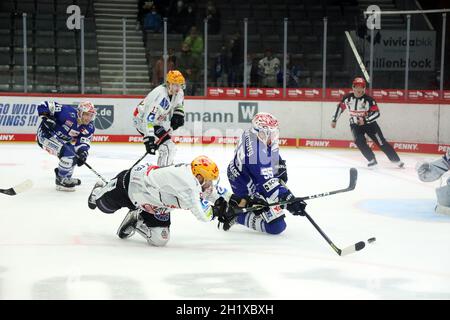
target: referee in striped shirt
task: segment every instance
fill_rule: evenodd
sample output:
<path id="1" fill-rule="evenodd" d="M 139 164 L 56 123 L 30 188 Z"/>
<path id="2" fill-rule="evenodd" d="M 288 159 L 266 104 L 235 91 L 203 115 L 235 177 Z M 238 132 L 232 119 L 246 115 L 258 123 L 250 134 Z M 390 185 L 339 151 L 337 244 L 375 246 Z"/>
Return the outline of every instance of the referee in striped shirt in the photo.
<path id="1" fill-rule="evenodd" d="M 391 162 L 400 168 L 404 166 L 398 155 L 391 145 L 385 139 L 381 130 L 376 121 L 376 119 L 380 116 L 380 112 L 375 100 L 371 97 L 365 94 L 366 84 L 365 79 L 358 77 L 353 80 L 352 88 L 353 92 L 344 96 L 342 100 L 337 106 L 336 111 L 332 119 L 331 127 L 335 128 L 338 119 L 345 109 L 349 109 L 350 119 L 350 126 L 354 139 L 355 143 L 368 162 L 368 167 L 373 167 L 377 165 L 377 161 L 375 155 L 368 145 L 365 137 L 366 133 L 375 144 L 384 152 Z"/>

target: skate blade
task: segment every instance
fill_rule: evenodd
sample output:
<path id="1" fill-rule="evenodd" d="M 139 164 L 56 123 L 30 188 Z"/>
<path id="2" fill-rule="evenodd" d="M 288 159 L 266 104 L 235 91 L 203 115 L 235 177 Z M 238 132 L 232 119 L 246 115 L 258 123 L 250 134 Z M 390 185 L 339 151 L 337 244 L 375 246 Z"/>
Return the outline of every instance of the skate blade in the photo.
<path id="1" fill-rule="evenodd" d="M 58 186 L 57 184 L 56 189 L 57 191 L 70 192 L 74 192 L 76 190 L 75 187 L 68 187 Z"/>

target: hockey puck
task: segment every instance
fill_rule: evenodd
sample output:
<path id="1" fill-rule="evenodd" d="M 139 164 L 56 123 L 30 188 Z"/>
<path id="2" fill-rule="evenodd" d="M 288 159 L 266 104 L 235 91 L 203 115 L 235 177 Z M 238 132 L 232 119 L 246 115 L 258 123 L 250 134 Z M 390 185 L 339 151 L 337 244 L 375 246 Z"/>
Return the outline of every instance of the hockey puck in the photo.
<path id="1" fill-rule="evenodd" d="M 373 238 L 369 238 L 368 241 L 367 239 L 368 243 L 372 243 L 376 241 L 376 238 L 375 237 L 371 237 Z"/>

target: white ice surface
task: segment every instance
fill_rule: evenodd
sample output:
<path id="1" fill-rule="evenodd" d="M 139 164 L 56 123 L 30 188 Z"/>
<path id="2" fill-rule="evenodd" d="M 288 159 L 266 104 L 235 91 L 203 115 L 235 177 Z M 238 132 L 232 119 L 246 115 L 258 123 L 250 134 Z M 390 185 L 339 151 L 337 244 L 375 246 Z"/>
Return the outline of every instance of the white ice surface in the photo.
<path id="1" fill-rule="evenodd" d="M 74 194 L 55 191 L 53 169 L 57 164 L 57 159 L 43 151 L 35 144 L 4 144 L 0 145 L 0 188 L 8 188 L 29 178 L 35 183 L 32 189 L 16 196 L 0 195 L 0 299 L 450 299 L 450 217 L 434 214 L 435 188 L 439 182 L 425 184 L 418 180 L 414 168 L 418 160 L 435 159 L 435 155 L 400 154 L 406 165 L 405 169 L 395 169 L 382 153 L 377 152 L 379 167 L 373 170 L 366 169 L 366 163 L 359 151 L 283 148 L 280 153 L 287 160 L 290 188 L 298 197 L 345 187 L 348 183 L 348 169 L 355 166 L 360 173 L 355 191 L 309 201 L 306 209 L 337 246 L 341 248 L 371 237 L 377 237 L 375 244 L 367 244 L 363 250 L 344 257 L 339 257 L 305 218 L 287 214 L 287 229 L 279 236 L 261 234 L 241 226 L 234 227 L 228 232 L 218 231 L 216 222 L 202 223 L 187 211 L 176 211 L 172 214 L 171 239 L 166 248 L 151 247 L 138 235 L 125 241 L 116 237 L 116 231 L 127 210 L 123 209 L 112 215 L 87 209 L 87 197 L 97 178 L 87 167 L 76 168 L 74 176 L 83 181 Z M 141 144 L 94 144 L 87 163 L 108 179 L 134 163 L 145 151 Z M 221 181 L 227 186 L 226 167 L 233 154 L 233 147 L 178 145 L 177 162 L 188 162 L 196 155 L 205 154 L 215 159 L 221 170 Z M 153 161 L 152 156 L 147 156 L 146 161 Z"/>

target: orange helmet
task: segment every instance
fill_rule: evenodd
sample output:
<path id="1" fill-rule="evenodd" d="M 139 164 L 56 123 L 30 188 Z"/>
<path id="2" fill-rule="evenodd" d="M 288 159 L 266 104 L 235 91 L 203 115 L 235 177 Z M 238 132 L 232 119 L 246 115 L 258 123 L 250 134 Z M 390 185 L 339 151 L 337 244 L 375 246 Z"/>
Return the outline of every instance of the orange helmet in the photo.
<path id="1" fill-rule="evenodd" d="M 200 175 L 206 180 L 216 180 L 219 176 L 219 170 L 216 164 L 216 163 L 206 156 L 197 156 L 191 163 L 191 169 L 194 176 L 199 175 Z"/>
<path id="2" fill-rule="evenodd" d="M 352 86 L 355 87 L 361 87 L 366 88 L 366 80 L 365 82 L 364 78 L 360 77 L 356 77 L 353 81 Z"/>
<path id="3" fill-rule="evenodd" d="M 166 78 L 166 82 L 170 84 L 177 84 L 181 86 L 184 86 L 185 84 L 185 79 L 181 72 L 177 70 L 172 70 L 168 72 Z"/>

